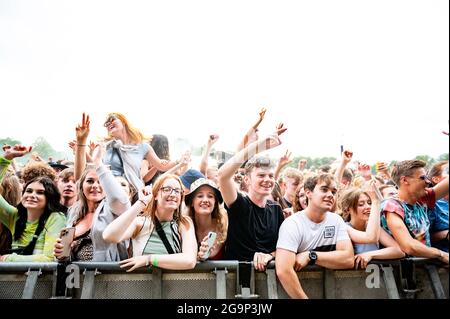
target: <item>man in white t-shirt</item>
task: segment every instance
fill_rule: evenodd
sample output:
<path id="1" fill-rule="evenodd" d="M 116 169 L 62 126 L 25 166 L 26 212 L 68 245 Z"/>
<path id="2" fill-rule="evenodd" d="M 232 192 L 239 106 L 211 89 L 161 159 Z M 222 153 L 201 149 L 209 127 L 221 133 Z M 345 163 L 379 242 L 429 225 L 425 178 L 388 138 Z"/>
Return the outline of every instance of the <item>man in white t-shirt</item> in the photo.
<path id="1" fill-rule="evenodd" d="M 343 269 L 354 268 L 354 254 L 352 244 L 347 232 L 345 223 L 339 215 L 331 212 L 336 199 L 337 185 L 332 174 L 321 174 L 307 179 L 304 185 L 305 192 L 308 199 L 308 205 L 306 209 L 291 216 L 284 221 L 280 229 L 276 253 L 276 269 L 278 277 L 285 290 L 291 298 L 308 298 L 301 286 L 296 272 L 308 265 L 316 264 L 323 267 L 333 269 Z"/>

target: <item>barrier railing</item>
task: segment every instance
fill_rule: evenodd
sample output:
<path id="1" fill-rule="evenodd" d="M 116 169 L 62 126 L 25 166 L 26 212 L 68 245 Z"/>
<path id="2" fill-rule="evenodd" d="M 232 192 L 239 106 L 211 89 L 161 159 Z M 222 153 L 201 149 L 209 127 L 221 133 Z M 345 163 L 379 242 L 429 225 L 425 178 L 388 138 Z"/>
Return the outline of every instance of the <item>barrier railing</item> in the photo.
<path id="1" fill-rule="evenodd" d="M 77 262 L 65 265 L 54 263 L 0 263 L 0 299 L 17 299 L 74 298 L 86 299 L 121 298 L 132 299 L 136 298 L 153 299 L 226 299 L 241 298 L 284 299 L 288 297 L 276 275 L 275 263 L 271 262 L 263 273 L 255 271 L 251 263 L 240 263 L 236 261 L 209 261 L 196 264 L 194 269 L 187 271 L 164 270 L 157 268 L 141 268 L 129 273 L 120 268 L 118 263 Z M 434 260 L 419 258 L 406 258 L 399 260 L 372 261 L 366 270 L 331 270 L 316 266 L 309 266 L 297 273 L 303 288 L 310 298 L 343 299 L 360 298 L 383 299 L 432 298 L 449 299 L 448 268 L 443 268 Z M 249 278 L 243 278 L 247 275 L 243 267 L 248 267 Z"/>

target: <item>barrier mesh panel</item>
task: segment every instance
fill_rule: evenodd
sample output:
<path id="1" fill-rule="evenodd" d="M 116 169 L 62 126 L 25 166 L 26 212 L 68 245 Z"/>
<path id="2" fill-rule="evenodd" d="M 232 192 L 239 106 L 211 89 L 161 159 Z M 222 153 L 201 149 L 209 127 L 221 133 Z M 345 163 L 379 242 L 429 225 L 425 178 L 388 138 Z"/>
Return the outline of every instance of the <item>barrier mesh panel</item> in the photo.
<path id="1" fill-rule="evenodd" d="M 21 299 L 25 285 L 27 277 L 26 275 L 8 275 L 0 274 L 0 299 Z M 39 277 L 34 290 L 34 294 L 33 299 L 46 299 L 51 298 L 53 285 L 52 282 L 52 275 L 47 275 L 45 276 L 41 276 Z"/>
<path id="2" fill-rule="evenodd" d="M 334 271 L 335 283 L 335 295 L 336 299 L 388 299 L 388 297 L 381 270 L 380 269 L 379 276 L 379 280 L 375 281 L 376 287 L 374 288 L 367 288 L 366 284 L 366 280 L 369 274 L 364 271 L 351 271 L 347 270 L 345 271 Z"/>

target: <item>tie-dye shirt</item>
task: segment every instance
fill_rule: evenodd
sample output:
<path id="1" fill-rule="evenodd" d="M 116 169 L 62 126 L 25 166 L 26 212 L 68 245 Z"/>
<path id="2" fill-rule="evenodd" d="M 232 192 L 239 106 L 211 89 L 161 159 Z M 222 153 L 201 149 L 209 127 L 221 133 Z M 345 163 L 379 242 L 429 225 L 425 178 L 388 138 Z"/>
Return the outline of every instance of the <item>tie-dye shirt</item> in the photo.
<path id="1" fill-rule="evenodd" d="M 61 229 L 65 227 L 66 221 L 64 214 L 55 212 L 50 214 L 41 233 L 38 238 L 32 255 L 19 255 L 15 253 L 8 255 L 5 260 L 11 262 L 49 262 L 54 260 L 53 253 L 54 247 L 56 240 L 59 236 Z M 4 224 L 11 232 L 14 237 L 15 225 L 18 218 L 18 210 L 16 207 L 12 206 L 0 195 L 0 223 Z M 12 245 L 13 249 L 26 246 L 32 239 L 38 224 L 38 220 L 34 221 L 27 221 L 25 229 L 19 240 L 13 240 Z M 0 183 L 3 179 L 10 161 L 0 157 Z"/>
<path id="2" fill-rule="evenodd" d="M 428 246 L 431 246 L 429 229 L 430 227 L 430 223 L 428 215 L 429 211 L 435 207 L 436 197 L 433 189 L 426 189 L 427 194 L 413 205 L 407 203 L 396 199 L 387 199 L 381 203 L 381 222 L 382 226 L 388 233 L 392 235 L 388 227 L 386 219 L 386 213 L 390 212 L 398 214 L 402 218 L 412 237 L 417 240 Z"/>

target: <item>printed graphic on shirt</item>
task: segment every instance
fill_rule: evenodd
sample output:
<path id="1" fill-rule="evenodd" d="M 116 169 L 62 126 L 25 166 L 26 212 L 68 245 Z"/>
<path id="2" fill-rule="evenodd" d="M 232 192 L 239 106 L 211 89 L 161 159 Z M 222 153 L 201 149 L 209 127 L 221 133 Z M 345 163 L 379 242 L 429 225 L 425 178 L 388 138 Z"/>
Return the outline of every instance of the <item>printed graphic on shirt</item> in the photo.
<path id="1" fill-rule="evenodd" d="M 326 226 L 324 232 L 324 238 L 333 238 L 335 235 L 335 226 Z"/>

